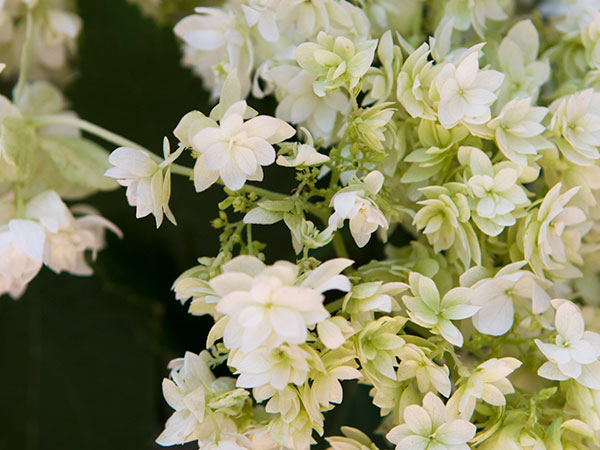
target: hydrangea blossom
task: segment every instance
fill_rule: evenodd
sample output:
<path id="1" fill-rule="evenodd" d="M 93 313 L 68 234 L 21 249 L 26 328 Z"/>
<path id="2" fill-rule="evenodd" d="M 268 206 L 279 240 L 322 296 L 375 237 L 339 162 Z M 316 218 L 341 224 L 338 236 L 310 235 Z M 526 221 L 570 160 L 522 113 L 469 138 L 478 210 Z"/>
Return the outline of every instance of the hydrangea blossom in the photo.
<path id="1" fill-rule="evenodd" d="M 452 128 L 461 120 L 470 125 L 480 125 L 489 121 L 491 117 L 490 106 L 497 98 L 496 93 L 502 83 L 504 76 L 501 72 L 489 69 L 480 70 L 479 65 L 480 47 L 476 46 L 468 51 L 456 64 L 448 63 L 441 68 L 435 79 L 435 83 L 439 94 L 438 119 L 445 128 Z"/>
<path id="2" fill-rule="evenodd" d="M 427 450 L 469 450 L 468 442 L 474 437 L 476 430 L 474 425 L 465 420 L 459 419 L 453 420 L 446 407 L 440 399 L 434 393 L 428 393 L 423 400 L 423 406 L 411 405 L 406 407 L 403 414 L 404 423 L 391 429 L 386 436 L 388 440 L 396 444 L 396 450 L 408 448 Z"/>
<path id="3" fill-rule="evenodd" d="M 585 331 L 585 324 L 580 310 L 572 303 L 564 300 L 556 310 L 555 323 L 557 334 L 555 344 L 546 343 L 538 339 L 534 340 L 539 349 L 548 359 L 538 370 L 538 374 L 545 378 L 553 380 L 561 380 L 574 379 L 585 386 L 594 389 L 600 389 L 600 335 L 590 331 Z"/>
<path id="4" fill-rule="evenodd" d="M 332 198 L 331 203 L 335 211 L 330 217 L 328 222 L 330 228 L 340 228 L 345 220 L 349 219 L 350 230 L 355 241 L 359 247 L 364 247 L 370 239 L 372 233 L 380 227 L 384 229 L 388 229 L 388 222 L 372 197 L 378 194 L 383 184 L 384 178 L 380 172 L 374 171 L 367 175 L 361 184 L 351 185 L 337 192 Z"/>
<path id="5" fill-rule="evenodd" d="M 404 296 L 403 300 L 407 308 L 412 321 L 424 327 L 429 328 L 436 334 L 440 334 L 450 343 L 460 347 L 463 343 L 463 337 L 461 333 L 451 320 L 461 320 L 472 316 L 479 310 L 478 306 L 471 305 L 471 290 L 467 288 L 454 288 L 441 297 L 435 283 L 430 279 L 415 272 L 410 272 L 409 279 L 412 296 Z"/>
<path id="6" fill-rule="evenodd" d="M 275 160 L 275 151 L 272 145 L 280 142 L 294 135 L 296 130 L 282 120 L 267 116 L 256 116 L 247 121 L 243 121 L 247 110 L 247 103 L 242 100 L 231 105 L 225 112 L 219 122 L 219 126 L 209 126 L 198 131 L 192 139 L 193 146 L 200 154 L 195 164 L 194 175 L 196 190 L 202 191 L 217 181 L 219 177 L 230 190 L 239 190 L 243 186 L 247 179 L 262 180 L 263 176 L 262 166 L 272 164 Z"/>
<path id="7" fill-rule="evenodd" d="M 259 259 L 251 257 L 238 257 L 229 262 L 224 268 L 224 273 L 212 279 L 210 285 L 220 298 L 217 305 L 217 311 L 228 316 L 229 320 L 225 328 L 224 343 L 230 349 L 241 348 L 244 353 L 250 352 L 262 345 L 274 348 L 285 342 L 293 344 L 303 344 L 307 336 L 307 329 L 328 318 L 329 314 L 323 306 L 324 297 L 321 293 L 330 289 L 347 290 L 347 278 L 338 274 L 353 262 L 346 259 L 332 260 L 322 265 L 302 282 L 297 283 L 298 267 L 282 260 L 267 268 Z"/>

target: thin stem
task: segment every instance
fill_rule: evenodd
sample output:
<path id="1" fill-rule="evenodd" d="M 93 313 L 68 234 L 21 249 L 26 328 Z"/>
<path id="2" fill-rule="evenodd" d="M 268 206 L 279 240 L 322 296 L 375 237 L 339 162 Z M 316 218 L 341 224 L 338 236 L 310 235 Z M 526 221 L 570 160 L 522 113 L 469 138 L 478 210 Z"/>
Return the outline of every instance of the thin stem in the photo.
<path id="1" fill-rule="evenodd" d="M 338 257 L 344 258 L 348 258 L 350 256 L 349 255 L 346 249 L 342 236 L 338 233 L 336 233 L 333 239 L 333 243 L 334 249 Z"/>
<path id="2" fill-rule="evenodd" d="M 142 150 L 148 152 L 153 159 L 158 159 L 161 163 L 163 159 L 156 155 L 146 148 L 128 139 L 99 126 L 85 120 L 65 115 L 46 115 L 35 117 L 32 120 L 34 124 L 40 126 L 54 124 L 70 126 L 80 129 L 112 143 L 116 145 Z"/>
<path id="3" fill-rule="evenodd" d="M 80 129 L 115 145 L 137 149 L 146 152 L 153 160 L 159 164 L 164 162 L 163 158 L 157 155 L 148 149 L 137 143 L 97 125 L 85 120 L 74 117 L 63 115 L 46 115 L 32 118 L 33 125 L 41 126 L 55 124 L 70 126 Z M 177 164 L 171 164 L 171 172 L 177 174 L 191 178 L 193 177 L 193 169 Z"/>
<path id="4" fill-rule="evenodd" d="M 32 60 L 33 42 L 34 27 L 33 24 L 33 14 L 30 8 L 26 16 L 26 33 L 21 55 L 20 67 L 20 71 L 14 95 L 14 100 L 16 104 L 19 104 L 27 81 L 28 75 Z"/>

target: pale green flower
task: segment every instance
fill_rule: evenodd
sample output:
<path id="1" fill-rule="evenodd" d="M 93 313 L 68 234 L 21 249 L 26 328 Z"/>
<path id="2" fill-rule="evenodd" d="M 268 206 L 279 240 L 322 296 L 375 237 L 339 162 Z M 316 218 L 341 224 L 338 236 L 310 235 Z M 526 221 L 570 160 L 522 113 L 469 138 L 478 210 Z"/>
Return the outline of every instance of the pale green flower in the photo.
<path id="1" fill-rule="evenodd" d="M 557 146 L 564 157 L 574 164 L 583 165 L 592 165 L 600 156 L 599 148 L 600 142 L 600 94 L 590 88 L 575 94 L 557 99 L 550 107 L 553 114 L 550 127 L 556 138 Z"/>
<path id="2" fill-rule="evenodd" d="M 224 431 L 235 429 L 235 425 L 232 418 L 239 415 L 248 398 L 248 392 L 242 389 L 235 389 L 235 379 L 230 377 L 215 377 L 209 368 L 206 357 L 211 357 L 205 353 L 198 355 L 186 351 L 185 357 L 171 361 L 169 367 L 172 369 L 170 379 L 164 379 L 162 384 L 164 397 L 167 402 L 175 411 L 166 424 L 165 429 L 155 441 L 159 444 L 165 446 L 185 443 L 195 440 L 201 442 L 205 440 L 213 441 L 220 429 Z"/>
<path id="3" fill-rule="evenodd" d="M 578 193 L 579 187 L 572 188 L 561 195 L 562 184 L 558 183 L 547 193 L 539 209 L 528 216 L 523 237 L 523 245 L 525 258 L 529 263 L 536 274 L 542 276 L 546 272 L 557 278 L 570 278 L 579 276 L 581 272 L 576 266 L 582 264 L 583 260 L 578 250 L 581 244 L 581 238 L 587 228 L 581 226 L 586 220 L 585 212 L 574 206 L 565 206 Z"/>
<path id="4" fill-rule="evenodd" d="M 469 222 L 471 215 L 467 196 L 468 192 L 466 186 L 456 183 L 443 186 L 429 186 L 418 190 L 427 198 L 416 203 L 422 206 L 414 217 L 413 224 L 425 234 L 429 243 L 433 246 L 435 252 L 439 252 L 453 248 L 461 262 L 468 267 L 471 260 L 477 264 L 481 259 L 481 255 L 478 241 L 473 229 Z"/>
<path id="5" fill-rule="evenodd" d="M 426 393 L 432 391 L 437 391 L 445 397 L 449 397 L 451 392 L 451 382 L 449 377 L 450 373 L 447 366 L 436 364 L 430 357 L 430 352 L 425 353 L 424 349 L 413 344 L 406 344 L 400 349 L 399 356 L 401 362 L 398 367 L 397 374 L 398 381 L 404 381 L 415 377 L 418 388 L 421 393 Z"/>
<path id="6" fill-rule="evenodd" d="M 589 66 L 594 69 L 600 69 L 600 13 L 596 12 L 593 19 L 585 29 L 581 33 L 582 42 L 585 48 L 586 59 Z"/>
<path id="7" fill-rule="evenodd" d="M 447 341 L 454 345 L 461 347 L 463 343 L 463 336 L 457 327 L 453 324 L 451 320 L 461 320 L 472 316 L 479 310 L 478 306 L 471 305 L 472 290 L 460 287 L 452 289 L 441 297 L 437 287 L 431 279 L 412 271 L 409 276 L 409 282 L 412 296 L 406 295 L 402 297 L 411 320 L 417 324 L 429 329 L 436 334 L 440 334 Z"/>
<path id="8" fill-rule="evenodd" d="M 362 41 L 355 45 L 351 40 L 342 36 L 334 37 L 322 31 L 317 37 L 317 43 L 303 43 L 296 50 L 296 56 L 299 66 L 318 77 L 313 83 L 314 93 L 322 98 L 328 92 L 343 86 L 350 91 L 352 91 L 371 65 L 378 40 L 368 40 Z"/>
<path id="9" fill-rule="evenodd" d="M 481 400 L 494 406 L 502 406 L 506 405 L 506 395 L 516 392 L 507 377 L 523 364 L 515 358 L 510 357 L 500 358 L 501 359 L 493 358 L 488 360 L 478 365 L 475 369 L 452 396 L 448 404 L 448 408 L 455 408 L 462 419 L 469 420 L 473 414 L 477 400 Z"/>
<path id="10" fill-rule="evenodd" d="M 383 375 L 388 378 L 395 380 L 396 378 L 395 368 L 398 364 L 397 359 L 400 350 L 405 343 L 404 339 L 398 335 L 407 319 L 400 317 L 393 318 L 386 316 L 377 319 L 366 324 L 357 336 L 351 338 L 355 341 L 356 352 L 361 364 L 369 371 Z"/>
<path id="11" fill-rule="evenodd" d="M 499 0 L 451 0 L 446 7 L 446 14 L 454 19 L 454 23 L 455 28 L 464 31 L 472 26 L 479 36 L 483 38 L 486 28 L 486 21 L 488 18 L 495 21 L 499 21 L 507 19 L 507 15 L 501 7 Z"/>
<path id="12" fill-rule="evenodd" d="M 327 450 L 378 450 L 378 449 L 368 436 L 359 430 L 351 427 L 343 426 L 341 430 L 345 437 L 338 436 L 325 438 L 331 447 Z"/>
<path id="13" fill-rule="evenodd" d="M 472 218 L 480 230 L 491 236 L 495 236 L 501 233 L 506 226 L 514 225 L 520 209 L 526 207 L 529 203 L 525 190 L 518 182 L 522 171 L 520 167 L 512 163 L 505 162 L 494 165 L 484 152 L 474 147 L 460 147 L 458 155 L 459 161 L 469 169 L 470 175 L 467 181 L 470 196 L 474 205 L 472 209 Z"/>
<path id="14" fill-rule="evenodd" d="M 430 100 L 428 91 L 436 71 L 433 66 L 433 62 L 428 60 L 430 49 L 428 43 L 424 43 L 410 54 L 402 66 L 401 70 L 398 75 L 396 97 L 406 110 L 413 117 L 419 117 L 430 120 L 435 120 L 436 116 Z"/>
<path id="15" fill-rule="evenodd" d="M 549 61 L 538 61 L 539 43 L 539 35 L 531 20 L 524 20 L 514 24 L 500 44 L 497 55 L 500 70 L 506 75 L 498 96 L 498 102 L 500 107 L 513 99 L 530 97 L 533 103 L 537 100 L 540 88 L 548 79 L 550 75 Z"/>
<path id="16" fill-rule="evenodd" d="M 510 160 L 526 168 L 530 162 L 539 158 L 538 154 L 539 150 L 550 149 L 555 146 L 543 136 L 545 129 L 541 122 L 548 112 L 548 108 L 531 106 L 531 97 L 521 99 L 514 99 L 505 104 L 499 115 L 488 123 L 488 127 L 495 132 L 495 140 L 501 152 Z"/>
<path id="17" fill-rule="evenodd" d="M 400 48 L 394 44 L 391 30 L 387 30 L 381 37 L 377 49 L 377 54 L 381 67 L 372 67 L 365 73 L 363 91 L 368 92 L 363 100 L 363 105 L 367 105 L 373 103 L 380 103 L 388 101 L 392 95 L 394 84 L 402 63 L 402 56 Z"/>
<path id="18" fill-rule="evenodd" d="M 390 128 L 389 124 L 392 120 L 395 110 L 389 106 L 393 103 L 383 103 L 378 105 L 363 109 L 362 108 L 353 116 L 349 126 L 350 132 L 350 136 L 356 139 L 369 150 L 379 151 L 382 152 L 387 139 L 386 134 Z"/>
<path id="19" fill-rule="evenodd" d="M 403 415 L 404 423 L 393 428 L 387 433 L 386 438 L 396 445 L 396 450 L 414 449 L 425 450 L 466 450 L 470 448 L 467 443 L 475 436 L 476 427 L 467 421 L 460 419 L 453 419 L 446 407 L 439 397 L 432 393 L 428 393 L 424 398 L 422 407 L 414 404 L 405 408 Z"/>

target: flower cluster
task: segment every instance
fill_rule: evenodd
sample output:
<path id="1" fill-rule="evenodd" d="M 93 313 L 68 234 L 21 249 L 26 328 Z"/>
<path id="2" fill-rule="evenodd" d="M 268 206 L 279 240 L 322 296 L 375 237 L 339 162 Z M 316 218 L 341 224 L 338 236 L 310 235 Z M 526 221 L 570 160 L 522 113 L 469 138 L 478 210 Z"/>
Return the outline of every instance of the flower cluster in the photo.
<path id="1" fill-rule="evenodd" d="M 197 192 L 219 182 L 227 187 L 214 226 L 221 230 L 221 250 L 215 258 L 203 258 L 175 282 L 176 297 L 195 315 L 209 314 L 214 318 L 203 359 L 213 366 L 225 361 L 236 378 L 228 393 L 246 403 L 232 422 L 214 422 L 218 435 L 202 433 L 206 420 L 199 413 L 172 444 L 196 440 L 201 448 L 308 448 L 323 428 L 323 414 L 345 400 L 341 380 L 355 379 L 370 387 L 371 400 L 384 417 L 377 431 L 398 449 L 597 448 L 600 438 L 600 339 L 578 304 L 597 305 L 599 229 L 600 93 L 600 4 L 584 1 L 543 1 L 539 15 L 517 1 L 480 0 L 440 2 L 345 1 L 333 0 L 286 2 L 247 0 L 226 2 L 220 7 L 200 7 L 174 27 L 183 44 L 184 64 L 195 70 L 218 103 L 208 115 L 194 110 L 184 116 L 174 133 L 180 147 L 196 159 L 194 169 L 173 165 L 167 153 L 162 167 L 141 153 L 120 182 L 133 191 L 171 168 L 193 179 Z M 278 224 L 289 228 L 295 262 L 278 261 L 268 266 L 269 245 L 252 239 L 252 227 Z M 295 174 L 298 185 L 289 195 L 253 185 L 271 175 L 262 168 L 274 163 Z M 368 434 L 343 426 L 343 436 L 327 437 L 331 449 L 377 449 Z M 169 196 L 145 187 L 145 210 L 160 218 Z M 247 96 L 275 98 L 274 117 L 259 114 L 246 103 Z M 165 392 L 175 410 L 193 411 Z M 382 248 L 386 257 L 367 262 Z M 307 137 L 299 142 L 290 124 Z M 118 166 L 119 148 L 110 159 Z"/>
<path id="2" fill-rule="evenodd" d="M 23 63 L 13 100 L 0 96 L 0 290 L 17 297 L 43 264 L 57 272 L 90 273 L 84 254 L 101 249 L 105 230 L 119 230 L 91 211 L 63 203 L 122 185 L 139 218 L 153 214 L 157 226 L 176 219 L 169 206 L 172 176 L 184 175 L 199 193 L 222 184 L 225 193 L 212 224 L 220 233 L 218 255 L 203 258 L 174 282 L 175 297 L 194 315 L 209 314 L 214 320 L 203 352 L 174 360 L 162 387 L 167 402 L 175 411 L 157 441 L 161 446 L 196 442 L 200 449 L 308 449 L 324 431 L 325 414 L 344 401 L 344 380 L 364 385 L 383 418 L 376 432 L 400 449 L 436 450 L 499 449 L 595 449 L 600 447 L 600 337 L 597 324 L 600 248 L 600 3 L 586 0 L 544 0 L 536 11 L 532 3 L 509 0 L 394 1 L 390 0 L 227 0 L 218 7 L 199 7 L 175 25 L 174 32 L 183 45 L 183 64 L 200 76 L 216 105 L 209 111 L 191 111 L 182 117 L 171 138 L 163 139 L 162 156 L 69 113 L 61 93 L 46 82 L 26 83 L 37 63 L 61 67 L 80 27 L 75 15 L 62 11 L 62 1 L 0 1 L 1 41 L 19 47 Z M 378 449 L 367 433 L 343 426 L 342 435 L 325 438 L 333 450 Z M 258 241 L 254 229 L 274 225 L 289 231 L 291 244 Z M 110 154 L 80 135 L 80 129 L 111 142 L 117 148 Z M 256 111 L 249 97 L 272 99 L 273 111 Z M 292 260 L 271 261 L 273 243 Z M 216 377 L 212 371 L 225 364 L 232 376 Z M 276 172 L 289 180 L 273 191 Z M 24 45 L 17 39 L 25 25 Z"/>

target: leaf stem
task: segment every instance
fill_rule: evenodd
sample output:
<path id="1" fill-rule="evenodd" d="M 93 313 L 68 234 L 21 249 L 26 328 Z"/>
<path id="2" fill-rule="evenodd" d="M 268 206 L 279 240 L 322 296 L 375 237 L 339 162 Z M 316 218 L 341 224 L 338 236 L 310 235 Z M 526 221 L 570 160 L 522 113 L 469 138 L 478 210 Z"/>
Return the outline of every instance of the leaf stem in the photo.
<path id="1" fill-rule="evenodd" d="M 33 14 L 31 9 L 29 9 L 26 16 L 26 24 L 25 39 L 21 54 L 19 77 L 15 89 L 13 99 L 16 104 L 19 104 L 27 81 L 28 75 L 32 60 L 33 42 L 34 27 L 33 24 Z"/>

